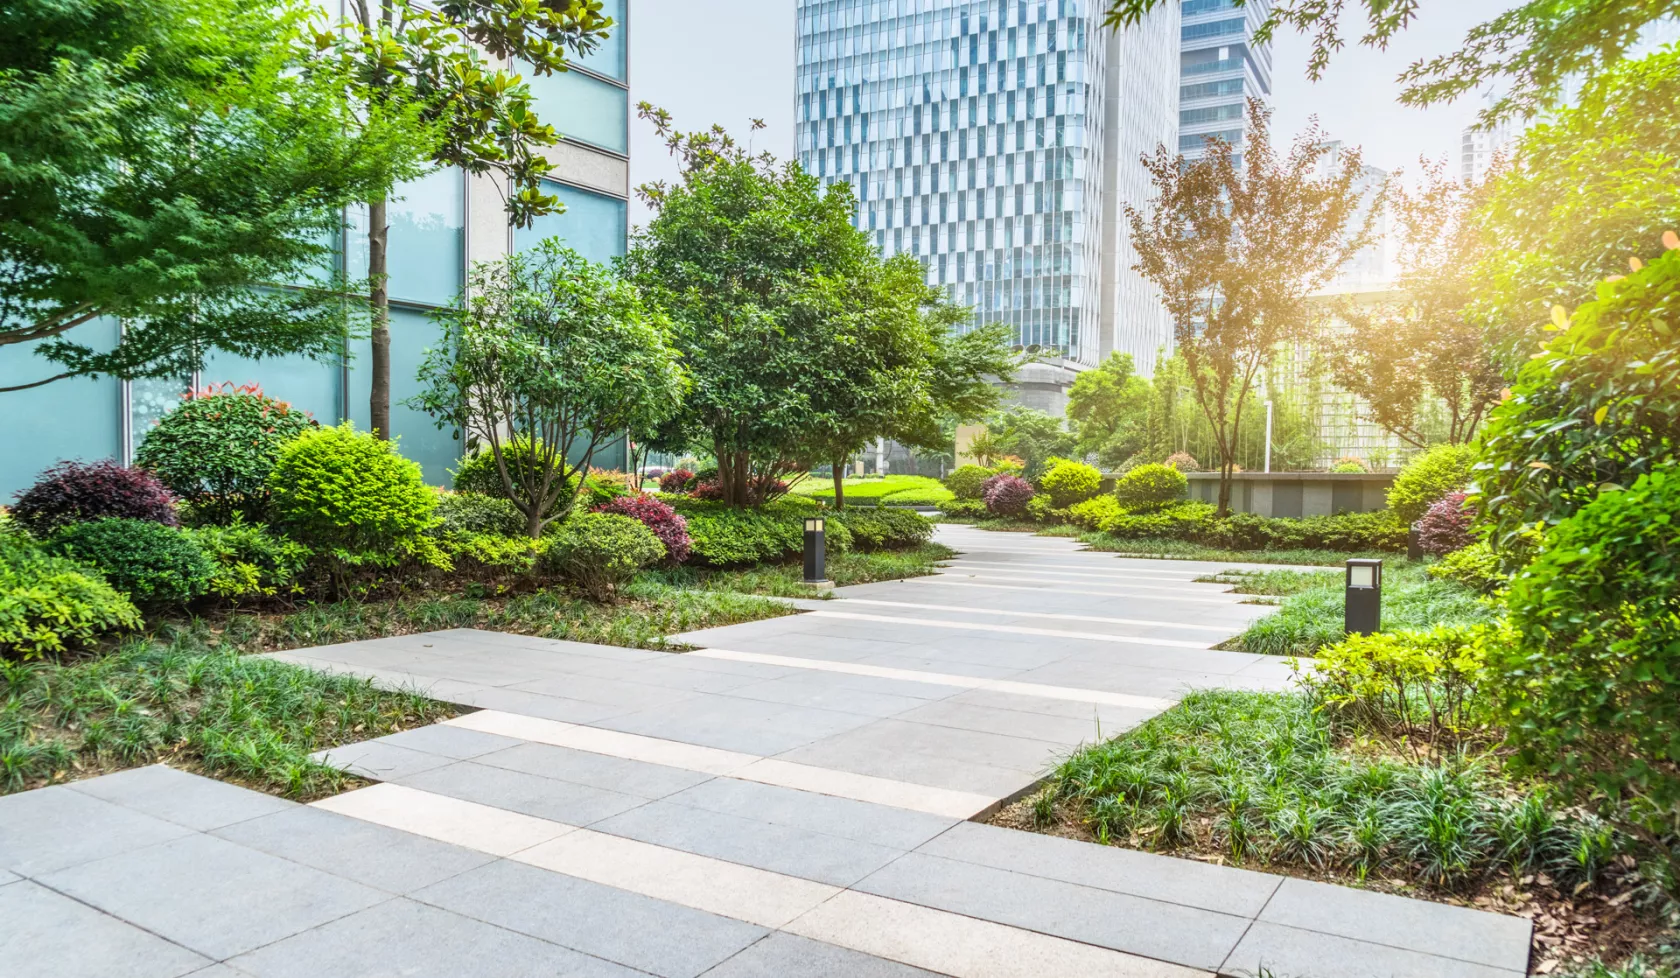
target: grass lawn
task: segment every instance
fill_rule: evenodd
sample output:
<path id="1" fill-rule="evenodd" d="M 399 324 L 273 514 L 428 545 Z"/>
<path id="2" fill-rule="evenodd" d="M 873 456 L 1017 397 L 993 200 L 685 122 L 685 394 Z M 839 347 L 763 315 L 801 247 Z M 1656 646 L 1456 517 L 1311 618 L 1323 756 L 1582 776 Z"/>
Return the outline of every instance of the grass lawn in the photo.
<path id="1" fill-rule="evenodd" d="M 1001 812 L 993 821 L 1009 826 L 1260 869 L 1532 916 L 1538 921 L 1535 962 L 1598 955 L 1616 961 L 1635 949 L 1654 949 L 1666 938 L 1662 917 L 1640 911 L 1637 876 L 1619 838 L 1600 822 L 1554 802 L 1543 785 L 1513 782 L 1500 772 L 1494 757 L 1473 744 L 1432 751 L 1426 746 L 1382 744 L 1338 733 L 1302 694 L 1201 690 L 1129 733 L 1074 753 L 1055 769 L 1042 792 Z"/>
<path id="2" fill-rule="evenodd" d="M 886 503 L 909 505 L 937 505 L 956 497 L 936 478 L 908 475 L 888 475 L 881 477 L 847 478 L 843 482 L 846 504 L 857 503 L 867 505 Z M 832 479 L 812 477 L 805 480 L 793 489 L 795 493 L 822 500 L 832 501 L 834 494 Z"/>
<path id="3" fill-rule="evenodd" d="M 1235 582 L 1237 591 L 1282 597 L 1280 610 L 1255 622 L 1228 647 L 1261 654 L 1310 656 L 1323 646 L 1344 638 L 1345 583 L 1343 574 L 1278 570 L 1255 574 L 1228 572 L 1213 579 Z M 1498 612 L 1490 603 L 1475 592 L 1456 583 L 1426 577 L 1424 564 L 1392 559 L 1384 567 L 1381 625 L 1384 630 L 1427 629 L 1439 625 L 1467 625 L 1497 620 Z"/>

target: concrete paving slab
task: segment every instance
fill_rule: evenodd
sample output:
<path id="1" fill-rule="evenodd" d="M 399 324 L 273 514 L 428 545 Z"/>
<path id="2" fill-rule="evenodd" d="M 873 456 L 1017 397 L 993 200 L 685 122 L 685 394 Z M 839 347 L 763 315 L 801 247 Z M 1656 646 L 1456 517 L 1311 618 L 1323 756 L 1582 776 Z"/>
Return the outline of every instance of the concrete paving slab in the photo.
<path id="1" fill-rule="evenodd" d="M 495 858 L 491 855 L 310 806 L 296 806 L 284 812 L 238 823 L 213 831 L 218 838 L 391 893 L 404 895 L 484 864 Z"/>
<path id="2" fill-rule="evenodd" d="M 214 960 L 223 960 L 389 899 L 389 894 L 208 835 L 195 834 L 40 876 L 40 883 Z"/>
<path id="3" fill-rule="evenodd" d="M 962 821 L 887 805 L 732 778 L 717 778 L 671 795 L 668 800 L 675 804 L 754 819 L 902 850 L 912 850 Z"/>
<path id="4" fill-rule="evenodd" d="M 316 752 L 311 757 L 322 762 L 376 781 L 390 781 L 454 763 L 453 759 L 447 756 L 396 746 L 379 739 L 335 747 Z"/>
<path id="5" fill-rule="evenodd" d="M 199 971 L 212 963 L 210 959 L 36 883 L 25 881 L 0 888 L 0 975 L 20 977 L 52 975 L 56 978 L 108 978 L 118 968 L 129 978 L 175 978 Z"/>
<path id="6" fill-rule="evenodd" d="M 705 973 L 705 978 L 876 978 L 936 978 L 935 973 L 785 933 L 773 933 Z"/>
<path id="7" fill-rule="evenodd" d="M 1251 978 L 1266 974 L 1290 978 L 1522 978 L 1527 968 L 1515 971 L 1275 924 L 1255 922 L 1221 967 L 1222 974 Z"/>
<path id="8" fill-rule="evenodd" d="M 71 789 L 132 810 L 197 830 L 203 831 L 295 808 L 296 804 L 265 794 L 180 771 L 159 764 L 123 771 L 66 785 Z"/>
<path id="9" fill-rule="evenodd" d="M 24 876 L 35 876 L 187 836 L 191 830 L 176 823 L 146 815 L 63 786 L 52 786 L 0 797 L 0 866 Z"/>
<path id="10" fill-rule="evenodd" d="M 442 724 L 433 724 L 378 738 L 375 742 L 385 745 L 432 754 L 455 760 L 468 760 L 490 753 L 519 745 L 519 740 Z"/>
<path id="11" fill-rule="evenodd" d="M 539 743 L 523 742 L 516 746 L 474 759 L 477 763 L 650 799 L 664 797 L 713 779 L 712 774 Z"/>
<path id="12" fill-rule="evenodd" d="M 408 787 L 572 825 L 586 825 L 640 806 L 650 799 L 625 793 L 468 761 L 464 761 L 398 779 L 398 783 Z"/>

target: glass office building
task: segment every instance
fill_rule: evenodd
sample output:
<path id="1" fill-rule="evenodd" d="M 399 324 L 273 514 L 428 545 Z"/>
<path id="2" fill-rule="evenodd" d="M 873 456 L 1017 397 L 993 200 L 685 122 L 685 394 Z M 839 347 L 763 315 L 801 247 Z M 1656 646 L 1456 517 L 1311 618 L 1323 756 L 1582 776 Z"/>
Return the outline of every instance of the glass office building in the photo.
<path id="1" fill-rule="evenodd" d="M 606 0 L 606 11 L 620 26 L 603 46 L 568 72 L 531 80 L 538 116 L 565 135 L 565 142 L 544 152 L 552 167 L 545 189 L 562 197 L 566 212 L 539 219 L 531 230 L 508 227 L 503 190 L 490 177 L 472 177 L 457 169 L 442 169 L 398 188 L 388 208 L 392 351 L 392 427 L 404 455 L 421 463 L 428 482 L 445 484 L 462 451 L 461 441 L 403 402 L 417 392 L 416 370 L 439 333 L 429 314 L 458 295 L 471 262 L 495 259 L 554 235 L 593 260 L 603 261 L 624 253 L 627 243 L 629 117 L 626 0 Z M 196 376 L 126 382 L 110 378 L 65 380 L 34 389 L 0 394 L 6 424 L 0 427 L 0 505 L 31 483 L 42 469 L 62 459 L 130 461 L 152 422 L 178 402 L 186 389 L 225 382 L 260 384 L 267 394 L 292 402 L 328 425 L 347 418 L 364 430 L 369 424 L 368 340 L 351 342 L 345 357 L 330 363 L 298 357 L 257 361 L 216 353 Z M 351 208 L 338 242 L 339 260 L 352 279 L 366 275 L 367 247 L 366 209 Z M 0 356 L 0 386 L 24 383 L 46 375 L 49 364 L 13 347 Z M 122 324 L 101 320 L 76 330 L 84 342 L 115 344 Z M 622 467 L 622 460 L 605 459 L 596 464 Z"/>
<path id="2" fill-rule="evenodd" d="M 1180 34 L 1179 151 L 1192 160 L 1203 155 L 1208 137 L 1221 137 L 1240 152 L 1246 128 L 1246 99 L 1254 97 L 1269 101 L 1271 94 L 1271 44 L 1255 45 L 1250 38 L 1270 13 L 1270 0 L 1254 0 L 1240 7 L 1229 0 L 1182 0 Z"/>
<path id="3" fill-rule="evenodd" d="M 847 181 L 859 200 L 856 221 L 887 254 L 911 253 L 923 261 L 929 280 L 975 311 L 977 321 L 1011 323 L 1019 345 L 1046 353 L 1071 382 L 1072 373 L 1099 360 L 1123 317 L 1104 315 L 1131 263 L 1105 262 L 1105 245 L 1114 241 L 1113 175 L 1104 150 L 1119 143 L 1111 127 L 1131 128 L 1125 146 L 1172 144 L 1176 90 L 1161 79 L 1169 75 L 1178 11 L 1168 10 L 1120 38 L 1100 26 L 1102 0 L 800 0 L 797 16 L 796 147 L 801 165 L 827 182 Z M 1150 84 L 1138 88 L 1120 60 L 1135 48 L 1154 51 L 1158 66 Z"/>

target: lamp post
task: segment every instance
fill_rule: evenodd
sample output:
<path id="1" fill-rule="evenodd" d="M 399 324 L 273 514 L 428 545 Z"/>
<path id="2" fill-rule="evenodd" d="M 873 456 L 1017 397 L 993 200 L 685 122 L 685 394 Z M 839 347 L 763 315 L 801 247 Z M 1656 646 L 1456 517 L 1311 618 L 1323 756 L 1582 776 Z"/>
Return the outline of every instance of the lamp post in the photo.
<path id="1" fill-rule="evenodd" d="M 1350 634 L 1370 635 L 1380 630 L 1381 583 L 1383 562 L 1379 559 L 1355 559 L 1346 560 L 1346 575 L 1344 617 L 1345 631 Z"/>
<path id="2" fill-rule="evenodd" d="M 1265 402 L 1266 413 L 1264 471 L 1269 474 L 1271 470 L 1271 457 L 1273 426 L 1273 401 L 1268 398 Z"/>
<path id="3" fill-rule="evenodd" d="M 832 582 L 827 580 L 825 574 L 825 518 L 819 517 L 806 517 L 805 522 L 803 546 L 803 576 L 805 584 L 817 586 L 832 586 Z"/>

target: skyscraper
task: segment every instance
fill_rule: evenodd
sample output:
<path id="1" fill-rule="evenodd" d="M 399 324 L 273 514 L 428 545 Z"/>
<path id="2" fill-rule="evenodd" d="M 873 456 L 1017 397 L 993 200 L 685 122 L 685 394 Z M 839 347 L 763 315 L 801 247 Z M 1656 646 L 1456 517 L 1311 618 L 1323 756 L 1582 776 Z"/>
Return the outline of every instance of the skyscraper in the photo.
<path id="1" fill-rule="evenodd" d="M 827 181 L 848 181 L 859 199 L 857 222 L 887 254 L 908 252 L 923 260 L 930 283 L 945 287 L 955 301 L 975 307 L 977 321 L 1011 323 L 1019 346 L 1041 350 L 1052 361 L 1031 384 L 1044 388 L 1036 406 L 1058 409 L 1053 390 L 1117 345 L 1114 335 L 1130 327 L 1118 298 L 1140 305 L 1148 296 L 1129 267 L 1109 254 L 1118 238 L 1112 187 L 1138 190 L 1135 176 L 1136 146 L 1173 145 L 1175 91 L 1158 81 L 1169 72 L 1177 10 L 1165 9 L 1119 38 L 1101 27 L 1102 0 L 800 0 L 797 21 L 797 154 L 805 169 Z M 1133 69 L 1129 58 L 1157 66 L 1154 73 Z M 1129 166 L 1109 149 L 1131 154 Z"/>
<path id="2" fill-rule="evenodd" d="M 1192 160 L 1203 155 L 1208 137 L 1221 137 L 1240 152 L 1247 126 L 1245 102 L 1250 96 L 1269 101 L 1271 94 L 1271 45 L 1254 45 L 1250 37 L 1270 13 L 1270 0 L 1254 0 L 1238 8 L 1231 0 L 1182 0 L 1180 36 L 1179 151 Z"/>

